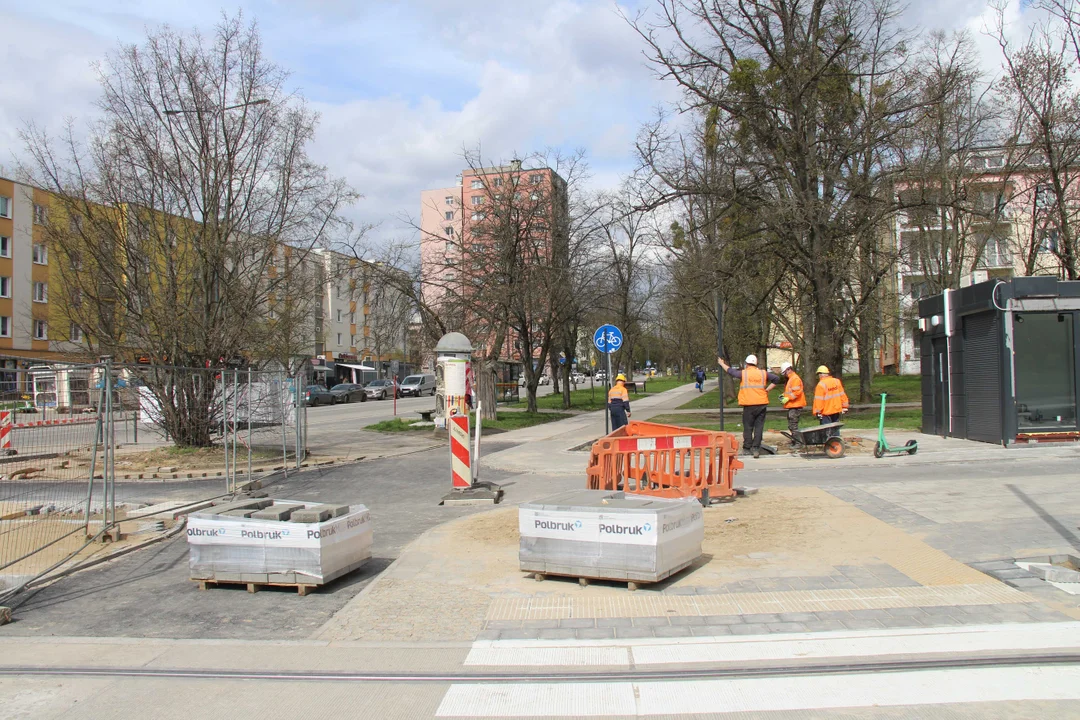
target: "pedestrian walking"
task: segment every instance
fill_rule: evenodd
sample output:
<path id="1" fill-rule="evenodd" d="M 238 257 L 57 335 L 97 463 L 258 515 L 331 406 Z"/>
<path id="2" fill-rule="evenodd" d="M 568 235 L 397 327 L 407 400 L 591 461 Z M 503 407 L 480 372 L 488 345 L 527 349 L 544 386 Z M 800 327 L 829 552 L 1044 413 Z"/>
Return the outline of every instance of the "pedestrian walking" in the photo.
<path id="1" fill-rule="evenodd" d="M 740 389 L 738 395 L 738 404 L 743 407 L 743 453 L 749 452 L 757 459 L 760 455 L 763 431 L 769 399 L 768 392 L 783 379 L 772 373 L 757 367 L 757 356 L 752 354 L 745 358 L 746 367 L 741 370 L 730 367 L 723 359 L 718 357 L 719 364 L 726 373 L 740 379 Z"/>
<path id="2" fill-rule="evenodd" d="M 818 381 L 815 391 L 813 411 L 818 418 L 820 424 L 839 422 L 843 414 L 849 410 L 849 399 L 840 379 L 832 376 L 827 366 L 822 365 L 817 368 Z M 829 432 L 830 436 L 839 436 L 838 430 L 834 429 Z"/>
<path id="3" fill-rule="evenodd" d="M 793 437 L 798 437 L 799 422 L 804 409 L 807 403 L 803 383 L 799 375 L 794 372 L 791 363 L 785 362 L 780 365 L 780 374 L 786 381 L 784 392 L 780 397 L 783 407 L 787 410 L 788 428 Z M 794 439 L 791 447 L 796 448 L 803 445 Z"/>
<path id="4" fill-rule="evenodd" d="M 696 380 L 696 386 L 699 392 L 703 392 L 704 383 L 706 379 L 705 369 L 699 366 L 696 370 L 695 374 Z"/>
<path id="5" fill-rule="evenodd" d="M 616 382 L 608 392 L 608 410 L 610 415 L 612 432 L 628 424 L 630 413 L 629 395 L 625 385 L 626 377 L 622 372 L 615 377 Z"/>

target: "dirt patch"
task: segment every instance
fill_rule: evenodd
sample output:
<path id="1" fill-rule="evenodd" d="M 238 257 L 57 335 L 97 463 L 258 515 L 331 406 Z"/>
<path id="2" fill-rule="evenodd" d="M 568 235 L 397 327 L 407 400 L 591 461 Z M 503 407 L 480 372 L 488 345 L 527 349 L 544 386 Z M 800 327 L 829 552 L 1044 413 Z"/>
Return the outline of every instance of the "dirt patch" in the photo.
<path id="1" fill-rule="evenodd" d="M 150 450 L 141 450 L 129 452 L 118 452 L 115 463 L 117 472 L 155 470 L 166 467 L 176 468 L 180 470 L 220 468 L 225 465 L 225 449 L 222 445 L 202 448 L 161 447 Z M 252 449 L 252 462 L 260 465 L 269 462 L 281 462 L 282 456 L 280 449 L 257 449 Z M 238 446 L 236 457 L 238 463 L 246 466 L 247 458 L 247 449 Z"/>
<path id="2" fill-rule="evenodd" d="M 490 512 L 468 517 L 454 525 L 451 532 L 451 536 L 454 542 L 471 543 L 488 546 L 504 546 L 509 542 L 516 547 L 519 541 L 519 535 L 518 512 L 516 507 L 507 507 Z"/>

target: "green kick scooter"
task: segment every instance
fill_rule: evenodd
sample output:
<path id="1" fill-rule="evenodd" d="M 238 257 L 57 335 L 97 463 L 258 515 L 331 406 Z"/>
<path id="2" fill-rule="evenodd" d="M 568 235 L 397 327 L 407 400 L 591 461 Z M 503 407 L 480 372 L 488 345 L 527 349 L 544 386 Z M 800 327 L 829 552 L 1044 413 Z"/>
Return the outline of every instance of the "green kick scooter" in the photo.
<path id="1" fill-rule="evenodd" d="M 913 455 L 917 452 L 918 446 L 917 441 L 913 439 L 908 441 L 905 446 L 899 447 L 890 446 L 887 441 L 884 434 L 884 429 L 887 393 L 881 393 L 881 407 L 878 432 L 878 440 L 875 445 L 873 453 L 875 458 L 880 458 L 888 454 L 893 454 L 897 455 L 905 453 Z"/>

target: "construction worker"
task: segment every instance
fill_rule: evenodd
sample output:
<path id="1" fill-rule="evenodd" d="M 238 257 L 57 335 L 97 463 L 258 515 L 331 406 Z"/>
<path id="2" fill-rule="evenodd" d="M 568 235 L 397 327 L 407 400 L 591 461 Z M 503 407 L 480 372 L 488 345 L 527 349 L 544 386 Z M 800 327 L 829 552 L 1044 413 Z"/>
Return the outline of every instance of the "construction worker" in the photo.
<path id="1" fill-rule="evenodd" d="M 787 411 L 788 428 L 793 437 L 799 437 L 796 434 L 799 429 L 799 422 L 804 409 L 807 403 L 802 380 L 794 371 L 790 362 L 783 362 L 780 367 L 780 375 L 786 379 L 786 383 L 783 394 L 779 397 L 784 407 Z M 791 447 L 800 447 L 801 443 L 796 440 Z"/>
<path id="2" fill-rule="evenodd" d="M 740 379 L 740 389 L 738 395 L 738 404 L 743 407 L 743 453 L 750 452 L 754 458 L 759 458 L 766 413 L 769 401 L 768 392 L 782 380 L 779 376 L 757 367 L 757 356 L 752 354 L 745 358 L 746 367 L 742 370 L 731 368 L 723 359 L 718 357 L 719 364 L 726 373 Z"/>
<path id="3" fill-rule="evenodd" d="M 813 406 L 813 412 L 818 417 L 820 424 L 839 422 L 843 414 L 847 412 L 849 407 L 849 400 L 842 383 L 840 379 L 832 376 L 827 366 L 822 365 L 817 368 L 818 381 L 815 391 L 815 396 Z M 839 436 L 838 430 L 834 429 L 828 433 L 833 436 Z"/>
<path id="4" fill-rule="evenodd" d="M 625 386 L 626 376 L 620 372 L 616 377 L 614 386 L 608 391 L 608 409 L 610 414 L 612 431 L 627 425 L 630 412 L 629 394 Z"/>

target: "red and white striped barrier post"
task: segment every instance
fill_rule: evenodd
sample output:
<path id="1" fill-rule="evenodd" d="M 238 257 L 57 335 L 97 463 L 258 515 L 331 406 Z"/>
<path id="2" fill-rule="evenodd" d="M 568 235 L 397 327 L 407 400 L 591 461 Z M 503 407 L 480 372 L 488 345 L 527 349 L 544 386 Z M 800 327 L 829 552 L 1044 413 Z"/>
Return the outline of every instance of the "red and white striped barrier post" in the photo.
<path id="1" fill-rule="evenodd" d="M 12 417 L 13 413 L 10 411 L 0 411 L 0 453 L 9 454 L 11 449 L 12 435 Z"/>
<path id="2" fill-rule="evenodd" d="M 452 480 L 452 488 L 457 489 L 466 489 L 472 486 L 469 420 L 469 415 L 454 415 L 448 418 Z"/>

